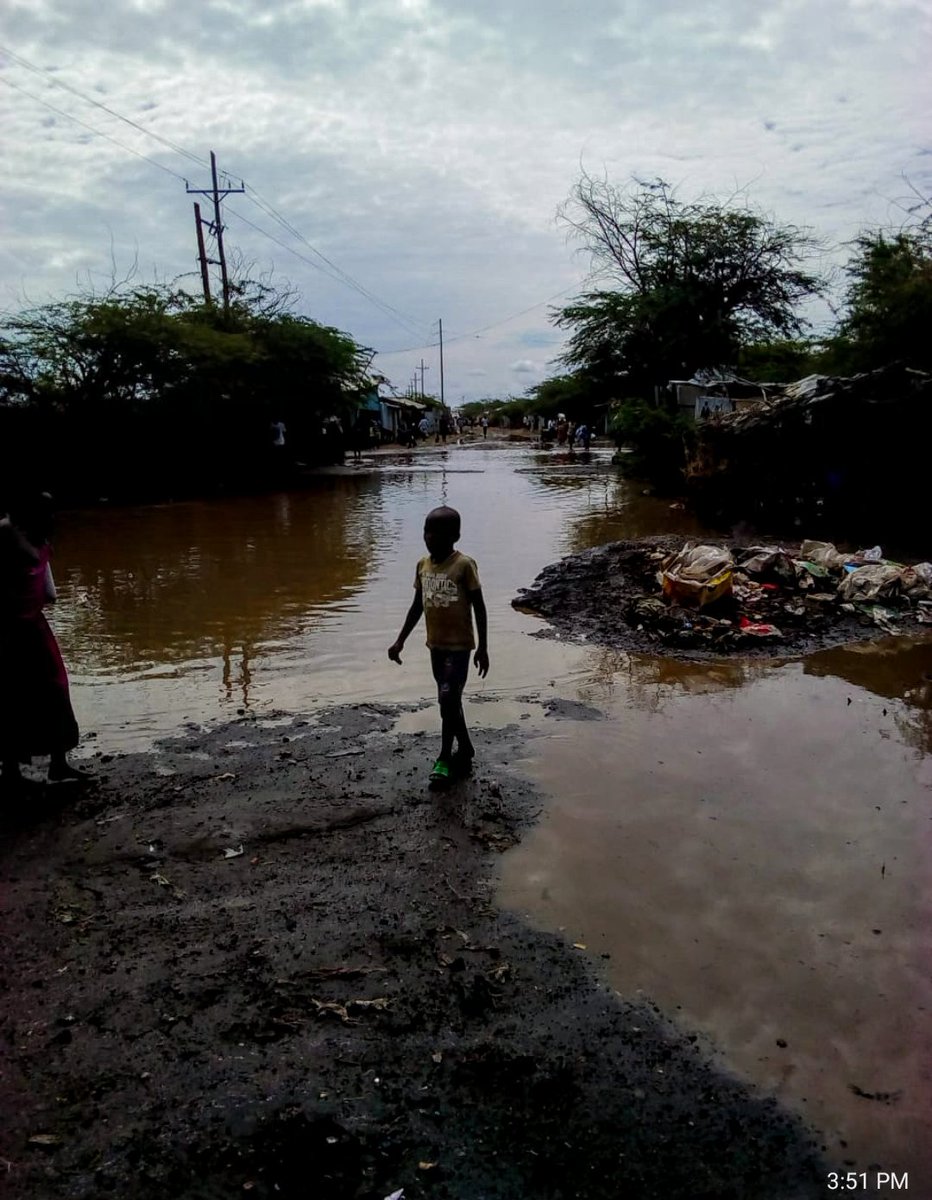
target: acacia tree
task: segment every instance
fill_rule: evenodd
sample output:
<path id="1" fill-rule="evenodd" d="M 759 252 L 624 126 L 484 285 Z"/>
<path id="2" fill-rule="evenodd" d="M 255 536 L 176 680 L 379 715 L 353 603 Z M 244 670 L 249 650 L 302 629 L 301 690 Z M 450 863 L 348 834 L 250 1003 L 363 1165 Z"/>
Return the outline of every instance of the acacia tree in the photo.
<path id="1" fill-rule="evenodd" d="M 549 377 L 528 389 L 528 412 L 545 417 L 555 417 L 561 412 L 565 413 L 569 419 L 579 421 L 592 419 L 592 393 L 578 375 L 570 374 Z"/>
<path id="2" fill-rule="evenodd" d="M 895 361 L 932 371 L 932 343 L 929 338 L 932 327 L 932 222 L 927 219 L 917 226 L 894 233 L 876 230 L 863 233 L 856 239 L 853 256 L 848 266 L 847 312 L 841 323 L 841 352 L 852 370 L 869 370 Z"/>
<path id="3" fill-rule="evenodd" d="M 667 182 L 634 180 L 625 188 L 584 174 L 558 215 L 591 258 L 593 282 L 600 284 L 553 313 L 556 324 L 572 331 L 562 362 L 584 375 L 595 389 L 618 392 L 618 379 L 624 377 L 627 394 L 649 394 L 654 384 L 690 375 L 697 369 L 734 363 L 743 344 L 798 334 L 806 324 L 797 313 L 800 301 L 821 291 L 822 282 L 802 265 L 818 244 L 804 231 L 792 225 L 781 225 L 756 210 L 706 199 L 685 204 Z"/>
<path id="4" fill-rule="evenodd" d="M 41 441 L 59 487 L 98 494 L 143 489 L 170 490 L 255 477 L 273 417 L 285 419 L 291 446 L 305 458 L 314 455 L 324 417 L 350 414 L 369 354 L 348 335 L 290 311 L 286 298 L 267 286 L 243 284 L 226 314 L 182 291 L 161 287 L 143 287 L 57 302 L 8 317 L 0 327 L 0 421 L 4 454 L 15 462 Z"/>

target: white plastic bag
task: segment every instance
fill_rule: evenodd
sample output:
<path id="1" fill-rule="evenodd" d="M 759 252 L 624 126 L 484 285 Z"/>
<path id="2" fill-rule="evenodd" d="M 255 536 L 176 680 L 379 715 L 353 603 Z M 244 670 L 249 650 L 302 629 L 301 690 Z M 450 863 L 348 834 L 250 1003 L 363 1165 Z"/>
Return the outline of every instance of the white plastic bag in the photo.
<path id="1" fill-rule="evenodd" d="M 850 556 L 840 553 L 832 543 L 811 540 L 807 540 L 802 543 L 799 554 L 800 560 L 809 561 L 830 570 L 840 570 Z"/>
<path id="2" fill-rule="evenodd" d="M 893 596 L 900 591 L 901 583 L 900 568 L 879 564 L 869 564 L 858 568 L 843 578 L 838 588 L 838 597 L 845 602 L 854 602 L 875 601 Z"/>
<path id="3" fill-rule="evenodd" d="M 706 583 L 734 565 L 733 557 L 730 551 L 721 547 L 709 545 L 700 545 L 693 547 L 688 544 L 664 564 L 664 572 L 680 580 L 696 583 Z"/>

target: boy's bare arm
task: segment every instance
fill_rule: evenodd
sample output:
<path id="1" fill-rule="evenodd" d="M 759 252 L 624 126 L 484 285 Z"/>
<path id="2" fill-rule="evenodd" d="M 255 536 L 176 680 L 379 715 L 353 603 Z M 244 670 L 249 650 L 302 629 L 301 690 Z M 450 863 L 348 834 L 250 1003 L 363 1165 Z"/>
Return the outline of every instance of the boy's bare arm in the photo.
<path id="1" fill-rule="evenodd" d="M 489 669 L 488 640 L 488 623 L 486 607 L 481 589 L 477 589 L 468 595 L 475 615 L 477 634 L 477 646 L 474 658 L 474 663 L 481 678 L 486 676 Z"/>
<path id="2" fill-rule="evenodd" d="M 393 661 L 401 663 L 400 653 L 408 637 L 420 619 L 423 612 L 423 603 L 421 594 L 418 590 L 408 612 L 401 631 L 395 642 L 388 650 L 388 657 Z"/>

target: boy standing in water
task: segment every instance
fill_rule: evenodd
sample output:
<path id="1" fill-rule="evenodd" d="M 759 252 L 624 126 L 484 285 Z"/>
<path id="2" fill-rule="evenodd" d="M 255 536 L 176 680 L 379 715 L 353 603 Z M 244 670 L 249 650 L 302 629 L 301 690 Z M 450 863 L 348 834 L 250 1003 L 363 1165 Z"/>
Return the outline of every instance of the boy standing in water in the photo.
<path id="1" fill-rule="evenodd" d="M 399 664 L 406 639 L 424 613 L 433 674 L 437 683 L 442 722 L 441 749 L 430 776 L 431 783 L 441 786 L 448 783 L 453 772 L 468 770 L 475 753 L 466 725 L 462 705 L 462 695 L 468 672 L 470 654 L 475 649 L 474 663 L 481 677 L 486 677 L 489 667 L 487 644 L 487 615 L 475 561 L 453 549 L 460 536 L 460 514 L 446 506 L 433 509 L 425 519 L 424 540 L 429 553 L 418 562 L 414 581 L 415 595 L 398 638 L 388 651 L 389 658 Z M 474 639 L 472 616 L 474 611 L 479 643 Z M 454 755 L 453 742 L 459 747 Z"/>

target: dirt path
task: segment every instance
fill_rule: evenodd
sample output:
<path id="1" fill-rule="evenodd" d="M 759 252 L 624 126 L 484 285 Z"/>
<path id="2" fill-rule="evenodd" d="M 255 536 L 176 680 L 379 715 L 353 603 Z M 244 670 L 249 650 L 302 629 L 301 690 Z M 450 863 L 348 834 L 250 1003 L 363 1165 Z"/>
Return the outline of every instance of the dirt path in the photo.
<path id="1" fill-rule="evenodd" d="M 423 785 L 428 748 L 423 737 L 393 733 L 397 710 L 355 705 L 315 719 L 243 720 L 167 743 L 157 754 L 101 762 L 107 778 L 66 810 L 6 815 L 2 839 L 5 915 L 1 1168 L 15 1200 L 255 1197 L 264 1200 L 381 1200 L 403 1188 L 405 1198 L 697 1198 L 823 1196 L 824 1167 L 811 1137 L 796 1119 L 712 1066 L 707 1049 L 646 1004 L 630 1004 L 607 989 L 585 951 L 530 929 L 492 903 L 497 854 L 514 844 L 543 803 L 506 765 L 527 740 L 523 729 L 482 736 L 482 769 L 445 795 L 430 794 Z M 554 721 L 575 715 L 557 706 Z"/>

